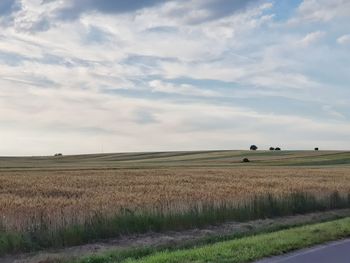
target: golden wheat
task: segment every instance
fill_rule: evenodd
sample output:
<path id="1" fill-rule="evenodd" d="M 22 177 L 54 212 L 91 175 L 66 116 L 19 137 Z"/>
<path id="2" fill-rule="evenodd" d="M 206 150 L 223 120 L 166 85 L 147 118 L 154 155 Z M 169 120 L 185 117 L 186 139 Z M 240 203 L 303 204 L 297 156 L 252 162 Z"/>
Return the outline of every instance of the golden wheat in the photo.
<path id="1" fill-rule="evenodd" d="M 261 167 L 257 168 L 200 168 L 112 170 L 50 171 L 36 171 L 0 172 L 0 213 L 1 217 L 0 226 L 8 230 L 22 231 L 33 227 L 37 224 L 44 223 L 53 229 L 75 223 L 81 223 L 98 213 L 108 217 L 117 214 L 122 208 L 134 211 L 161 211 L 166 210 L 175 212 L 184 211 L 196 204 L 222 202 L 240 202 L 252 196 L 266 193 L 281 194 L 286 194 L 297 191 L 308 192 L 320 195 L 336 191 L 343 193 L 350 193 L 350 168 L 288 168 Z"/>

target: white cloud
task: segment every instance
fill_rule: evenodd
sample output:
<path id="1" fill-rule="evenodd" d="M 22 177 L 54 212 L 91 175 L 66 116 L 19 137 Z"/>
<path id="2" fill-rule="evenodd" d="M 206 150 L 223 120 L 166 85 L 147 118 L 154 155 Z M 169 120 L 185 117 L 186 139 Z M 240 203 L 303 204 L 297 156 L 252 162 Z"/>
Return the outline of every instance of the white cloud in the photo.
<path id="1" fill-rule="evenodd" d="M 319 41 L 326 35 L 325 32 L 321 31 L 317 31 L 309 33 L 308 33 L 305 37 L 300 40 L 300 44 L 304 46 L 308 46 L 315 43 Z"/>
<path id="2" fill-rule="evenodd" d="M 345 116 L 336 110 L 331 106 L 329 105 L 325 105 L 324 107 L 323 105 L 323 110 L 328 114 L 333 117 L 338 118 L 336 119 L 342 118 L 340 119 L 345 119 Z"/>
<path id="3" fill-rule="evenodd" d="M 346 45 L 350 44 L 350 34 L 347 34 L 342 36 L 338 38 L 337 39 L 337 43 L 342 45 Z"/>
<path id="4" fill-rule="evenodd" d="M 350 14 L 350 2 L 347 0 L 331 0 L 333 1 L 325 0 L 305 0 L 299 5 L 297 16 L 290 19 L 289 24 L 297 24 L 309 22 L 329 22 L 335 19 L 344 18 L 349 18 Z"/>
<path id="5" fill-rule="evenodd" d="M 175 85 L 171 83 L 167 83 L 159 80 L 154 80 L 149 83 L 149 84 L 153 92 L 172 93 L 174 94 L 189 95 L 197 96 L 212 97 L 220 96 L 220 93 L 214 91 L 196 87 L 192 85 L 186 84 Z"/>

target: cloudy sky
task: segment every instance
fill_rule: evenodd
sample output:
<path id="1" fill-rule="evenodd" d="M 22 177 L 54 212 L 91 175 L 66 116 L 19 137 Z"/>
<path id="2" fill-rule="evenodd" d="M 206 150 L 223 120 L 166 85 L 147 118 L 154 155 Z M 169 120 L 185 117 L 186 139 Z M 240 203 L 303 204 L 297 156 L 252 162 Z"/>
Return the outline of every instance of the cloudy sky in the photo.
<path id="1" fill-rule="evenodd" d="M 317 146 L 323 149 L 350 149 L 350 0 L 134 0 L 130 1 L 90 0 L 0 0 L 0 155 L 42 155 L 60 152 L 65 154 L 105 152 L 220 149 L 246 149 L 253 143 L 263 148 L 278 145 L 285 149 L 312 149 Z"/>

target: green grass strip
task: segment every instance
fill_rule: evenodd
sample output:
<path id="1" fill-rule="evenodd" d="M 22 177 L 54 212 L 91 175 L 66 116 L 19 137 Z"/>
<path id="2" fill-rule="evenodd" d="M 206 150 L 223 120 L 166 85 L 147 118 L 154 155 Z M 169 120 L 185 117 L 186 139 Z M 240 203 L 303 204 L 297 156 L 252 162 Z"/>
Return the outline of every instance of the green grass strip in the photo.
<path id="1" fill-rule="evenodd" d="M 157 253 L 137 260 L 131 259 L 123 261 L 129 263 L 135 262 L 152 263 L 163 263 L 161 262 L 172 263 L 194 262 L 198 263 L 203 262 L 249 262 L 270 256 L 277 255 L 294 250 L 326 242 L 343 238 L 350 236 L 350 218 L 347 218 L 339 220 L 323 223 L 284 230 L 267 234 L 258 235 L 235 240 L 222 242 L 197 248 L 176 251 L 172 252 L 166 251 Z"/>
<path id="2" fill-rule="evenodd" d="M 334 215 L 328 218 L 314 218 L 309 221 L 295 223 L 283 225 L 278 223 L 269 225 L 254 229 L 248 229 L 241 232 L 237 232 L 225 235 L 215 235 L 193 240 L 189 240 L 176 244 L 169 244 L 153 247 L 149 246 L 135 247 L 123 249 L 117 249 L 75 259 L 70 259 L 58 261 L 53 263 L 122 263 L 129 259 L 139 259 L 163 251 L 172 251 L 190 249 L 220 242 L 236 239 L 240 239 L 244 237 L 252 236 L 260 234 L 264 234 L 298 227 L 308 225 L 336 220 L 346 216 Z"/>

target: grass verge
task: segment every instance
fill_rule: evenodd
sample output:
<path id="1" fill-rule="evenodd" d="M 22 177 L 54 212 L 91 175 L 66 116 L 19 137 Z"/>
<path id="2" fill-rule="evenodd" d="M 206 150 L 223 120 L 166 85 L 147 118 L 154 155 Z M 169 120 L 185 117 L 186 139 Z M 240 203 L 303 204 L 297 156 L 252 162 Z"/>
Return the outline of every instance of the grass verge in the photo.
<path id="1" fill-rule="evenodd" d="M 213 244 L 219 242 L 227 241 L 260 234 L 264 234 L 292 228 L 326 222 L 348 217 L 349 215 L 345 213 L 344 214 L 336 212 L 336 210 L 331 213 L 327 212 L 318 217 L 311 217 L 304 220 L 287 222 L 277 221 L 271 224 L 253 227 L 240 231 L 235 231 L 234 233 L 220 234 L 215 234 L 208 236 L 202 238 L 184 241 L 180 243 L 171 243 L 162 245 L 134 247 L 122 249 L 117 249 L 88 256 L 84 256 L 74 259 L 66 259 L 47 261 L 51 263 L 122 263 L 128 260 L 134 259 L 139 259 L 143 257 L 152 255 L 165 250 L 169 252 L 181 249 L 188 249 Z"/>
<path id="2" fill-rule="evenodd" d="M 124 262 L 131 263 L 163 263 L 171 263 L 194 262 L 198 263 L 203 262 L 232 262 L 236 263 L 243 262 L 248 262 L 260 259 L 266 257 L 280 254 L 294 250 L 322 243 L 343 238 L 350 236 L 350 218 L 347 218 L 334 221 L 318 224 L 294 228 L 286 230 L 228 241 L 220 242 L 215 244 L 192 249 L 170 252 L 166 251 L 157 253 L 153 255 L 137 259 L 129 259 Z"/>

